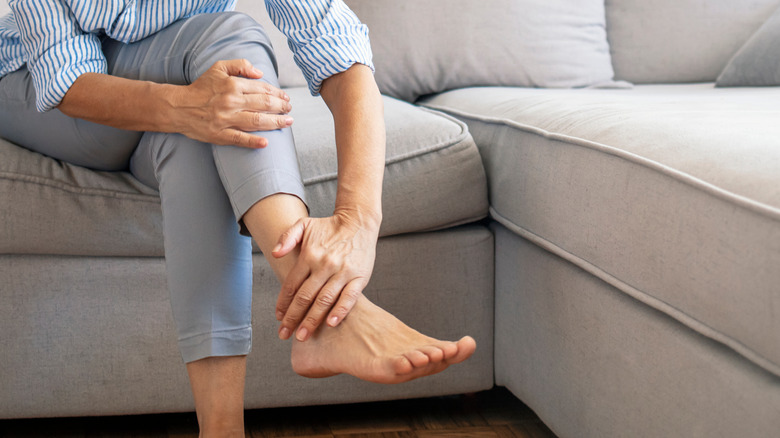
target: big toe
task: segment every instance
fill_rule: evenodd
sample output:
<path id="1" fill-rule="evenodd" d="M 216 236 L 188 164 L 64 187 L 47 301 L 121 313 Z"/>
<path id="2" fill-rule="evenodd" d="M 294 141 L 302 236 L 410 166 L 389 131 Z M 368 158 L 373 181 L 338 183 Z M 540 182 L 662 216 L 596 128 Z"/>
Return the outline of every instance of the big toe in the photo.
<path id="1" fill-rule="evenodd" d="M 455 364 L 463 361 L 469 358 L 473 354 L 476 349 L 476 342 L 473 338 L 469 336 L 465 336 L 456 343 L 457 347 L 457 353 L 453 356 L 451 358 L 447 358 L 447 362 L 450 364 Z"/>

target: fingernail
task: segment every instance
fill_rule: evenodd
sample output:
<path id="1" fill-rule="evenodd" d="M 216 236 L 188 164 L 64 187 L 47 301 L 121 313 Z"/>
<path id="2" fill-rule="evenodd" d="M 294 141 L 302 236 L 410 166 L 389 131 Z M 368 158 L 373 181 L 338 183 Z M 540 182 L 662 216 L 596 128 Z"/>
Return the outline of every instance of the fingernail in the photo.
<path id="1" fill-rule="evenodd" d="M 285 120 L 286 125 L 288 126 L 292 125 L 294 121 L 292 117 L 287 117 Z"/>
<path id="2" fill-rule="evenodd" d="M 298 331 L 296 337 L 298 341 L 305 341 L 307 337 L 308 333 L 308 331 L 305 327 L 301 327 Z"/>
<path id="3" fill-rule="evenodd" d="M 290 98 L 288 94 L 287 96 L 286 92 L 283 97 L 285 100 L 290 101 Z"/>
<path id="4" fill-rule="evenodd" d="M 280 321 L 283 319 L 284 315 L 284 313 L 280 311 L 277 311 L 276 314 L 276 318 L 279 322 Z"/>
<path id="5" fill-rule="evenodd" d="M 328 321 L 329 326 L 334 327 L 337 325 L 338 321 L 338 317 L 334 316 L 333 316 L 329 318 Z"/>
<path id="6" fill-rule="evenodd" d="M 285 106 L 285 110 L 286 112 L 290 112 L 292 108 L 291 104 L 287 103 Z"/>
<path id="7" fill-rule="evenodd" d="M 289 338 L 290 336 L 290 331 L 289 329 L 285 327 L 286 328 L 282 328 L 279 334 L 280 339 L 285 340 Z"/>
<path id="8" fill-rule="evenodd" d="M 281 250 L 283 244 L 279 243 L 273 248 L 272 252 L 277 252 Z"/>

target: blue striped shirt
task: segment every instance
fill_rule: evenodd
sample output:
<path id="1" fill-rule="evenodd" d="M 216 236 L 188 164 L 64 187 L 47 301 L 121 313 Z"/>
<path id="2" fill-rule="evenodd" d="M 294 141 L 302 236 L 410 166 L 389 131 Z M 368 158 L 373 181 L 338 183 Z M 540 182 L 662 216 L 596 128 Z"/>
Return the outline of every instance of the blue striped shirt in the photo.
<path id="1" fill-rule="evenodd" d="M 153 34 L 179 19 L 198 14 L 234 10 L 235 0 L 8 0 L 12 13 L 0 18 L 0 77 L 17 70 L 26 64 L 31 74 L 37 95 L 36 103 L 38 111 L 46 111 L 57 106 L 78 76 L 87 72 L 106 73 L 107 67 L 100 43 L 101 34 L 125 43 L 136 42 Z M 323 80 L 358 63 L 373 67 L 367 29 L 341 0 L 265 0 L 266 8 L 275 25 L 284 33 L 294 54 L 296 64 L 302 69 L 312 94 L 317 95 Z"/>

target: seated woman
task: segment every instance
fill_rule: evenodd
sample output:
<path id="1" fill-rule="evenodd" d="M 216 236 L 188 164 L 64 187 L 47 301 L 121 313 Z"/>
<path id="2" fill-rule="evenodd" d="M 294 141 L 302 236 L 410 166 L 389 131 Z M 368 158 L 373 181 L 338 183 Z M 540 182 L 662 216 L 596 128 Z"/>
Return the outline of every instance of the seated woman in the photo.
<path id="1" fill-rule="evenodd" d="M 385 138 L 382 103 L 373 75 L 367 30 L 340 0 L 266 0 L 266 6 L 276 25 L 287 35 L 314 94 L 320 93 L 334 116 L 339 166 L 337 201 L 332 217 L 309 219 L 292 136 L 289 97 L 278 88 L 273 52 L 263 29 L 248 16 L 231 12 L 235 0 L 95 2 L 88 0 L 10 0 L 12 13 L 0 20 L 0 135 L 19 145 L 74 164 L 100 170 L 128 170 L 141 181 L 160 190 L 168 282 L 181 353 L 189 375 L 202 436 L 243 436 L 243 393 L 247 356 L 251 346 L 251 236 L 263 251 L 282 285 L 276 307 L 280 339 L 293 338 L 292 365 L 296 373 L 313 378 L 345 373 L 373 382 L 395 383 L 433 374 L 468 358 L 477 346 L 469 336 L 452 343 L 421 335 L 361 295 L 372 273 L 380 223 Z"/>

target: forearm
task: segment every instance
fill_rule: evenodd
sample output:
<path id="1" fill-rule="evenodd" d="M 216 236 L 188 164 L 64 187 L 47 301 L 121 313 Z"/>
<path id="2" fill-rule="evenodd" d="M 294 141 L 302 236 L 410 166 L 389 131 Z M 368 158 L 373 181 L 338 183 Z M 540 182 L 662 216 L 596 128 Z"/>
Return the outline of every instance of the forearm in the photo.
<path id="1" fill-rule="evenodd" d="M 103 74 L 87 73 L 80 76 L 73 84 L 58 107 L 66 115 L 122 129 L 140 131 L 175 132 L 174 119 L 172 112 L 173 105 L 172 100 L 179 86 L 127 79 Z"/>
<path id="2" fill-rule="evenodd" d="M 331 77 L 322 84 L 321 95 L 331 110 L 334 119 L 338 160 L 338 188 L 336 202 L 336 212 L 348 214 L 362 223 L 375 226 L 377 231 L 382 218 L 381 196 L 385 157 L 385 130 L 382 100 L 370 69 L 362 64 L 355 64 L 347 71 Z"/>

